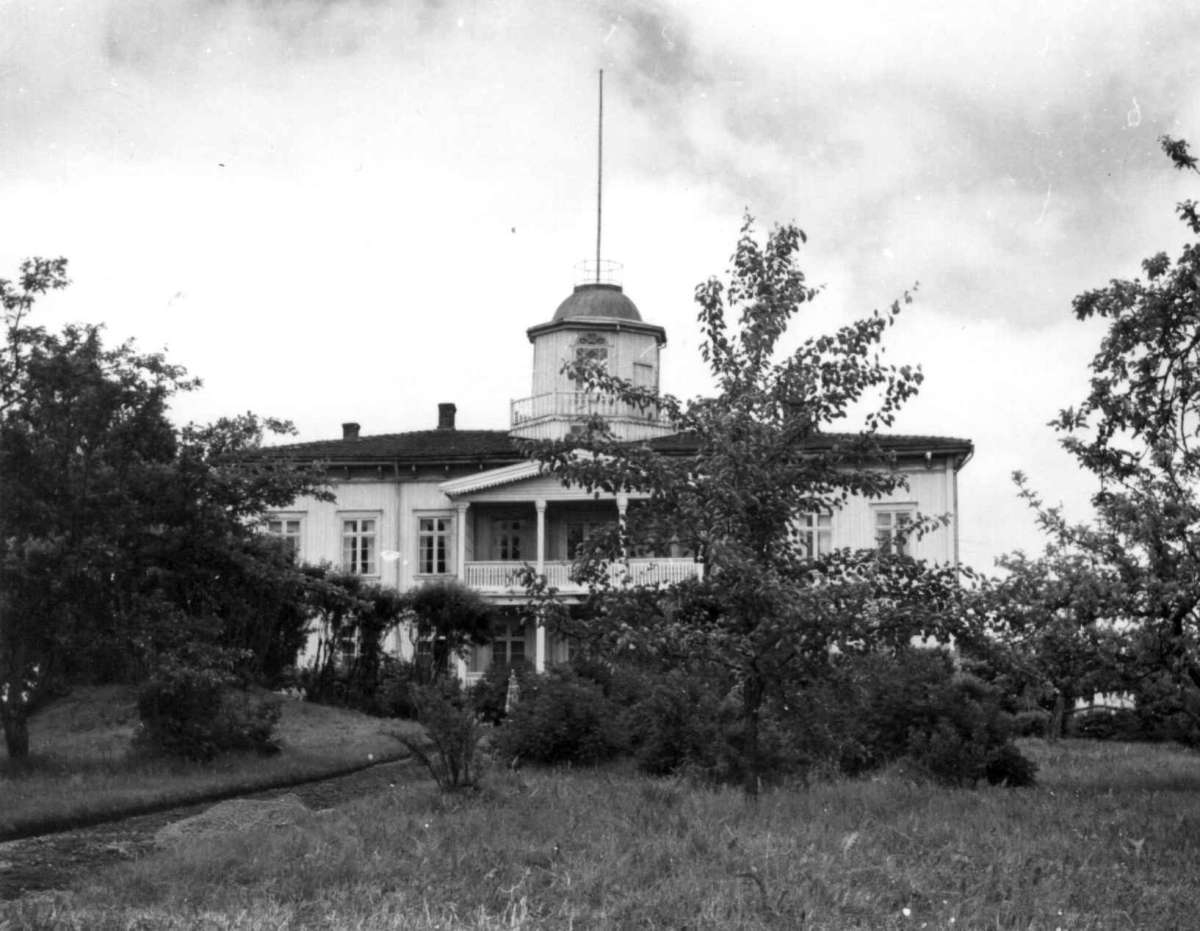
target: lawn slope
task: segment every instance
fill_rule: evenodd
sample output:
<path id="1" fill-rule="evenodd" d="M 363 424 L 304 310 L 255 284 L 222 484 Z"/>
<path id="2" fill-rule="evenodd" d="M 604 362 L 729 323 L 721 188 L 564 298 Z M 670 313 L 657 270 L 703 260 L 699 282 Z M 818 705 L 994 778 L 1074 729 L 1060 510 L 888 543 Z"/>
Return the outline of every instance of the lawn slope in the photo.
<path id="1" fill-rule="evenodd" d="M 0 840 L 156 808 L 319 777 L 407 755 L 394 733 L 411 732 L 415 725 L 294 700 L 285 701 L 277 734 L 282 752 L 269 757 L 251 753 L 226 755 L 205 766 L 145 757 L 131 752 L 131 740 L 138 721 L 133 692 L 121 687 L 79 688 L 40 711 L 31 721 L 32 758 L 22 766 L 0 761 Z"/>

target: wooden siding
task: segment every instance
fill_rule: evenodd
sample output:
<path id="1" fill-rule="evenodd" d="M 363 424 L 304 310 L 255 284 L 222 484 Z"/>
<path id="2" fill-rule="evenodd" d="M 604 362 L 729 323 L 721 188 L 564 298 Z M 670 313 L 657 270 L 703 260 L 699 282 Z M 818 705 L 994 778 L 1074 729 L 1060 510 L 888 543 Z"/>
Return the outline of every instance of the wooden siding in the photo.
<path id="1" fill-rule="evenodd" d="M 633 382 L 635 362 L 652 365 L 655 385 L 659 381 L 659 345 L 654 335 L 626 330 L 616 330 L 599 324 L 593 331 L 587 331 L 575 328 L 566 328 L 538 335 L 535 339 L 532 386 L 531 395 L 537 395 L 557 391 L 573 391 L 576 387 L 562 371 L 563 365 L 574 360 L 575 343 L 582 332 L 593 332 L 603 335 L 607 341 L 609 372 Z"/>

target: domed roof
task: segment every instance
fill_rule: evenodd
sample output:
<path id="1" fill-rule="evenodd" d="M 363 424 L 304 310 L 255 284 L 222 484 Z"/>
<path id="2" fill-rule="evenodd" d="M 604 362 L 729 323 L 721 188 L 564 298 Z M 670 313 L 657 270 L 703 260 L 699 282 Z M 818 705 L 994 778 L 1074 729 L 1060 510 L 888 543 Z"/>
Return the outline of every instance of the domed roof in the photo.
<path id="1" fill-rule="evenodd" d="M 571 319 L 590 318 L 601 318 L 640 322 L 642 318 L 636 306 L 622 291 L 619 285 L 604 283 L 586 283 L 575 286 L 573 293 L 560 304 L 555 313 L 552 322 L 556 323 Z"/>

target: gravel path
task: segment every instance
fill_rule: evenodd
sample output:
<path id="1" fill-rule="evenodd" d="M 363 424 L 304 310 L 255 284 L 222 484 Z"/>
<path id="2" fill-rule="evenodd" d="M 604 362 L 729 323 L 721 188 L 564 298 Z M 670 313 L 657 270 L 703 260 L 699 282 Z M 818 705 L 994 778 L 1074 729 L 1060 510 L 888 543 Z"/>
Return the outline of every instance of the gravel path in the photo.
<path id="1" fill-rule="evenodd" d="M 141 856 L 152 850 L 154 833 L 165 825 L 206 810 L 215 802 L 177 808 L 88 828 L 14 841 L 0 843 L 0 900 L 15 898 L 27 892 L 64 888 L 77 878 L 104 865 Z M 286 788 L 280 788 L 247 794 L 243 798 L 273 798 L 289 793 L 299 796 L 310 809 L 329 808 L 362 796 L 385 790 L 400 779 L 411 780 L 423 777 L 423 772 L 411 759 L 377 765 L 348 775 Z"/>

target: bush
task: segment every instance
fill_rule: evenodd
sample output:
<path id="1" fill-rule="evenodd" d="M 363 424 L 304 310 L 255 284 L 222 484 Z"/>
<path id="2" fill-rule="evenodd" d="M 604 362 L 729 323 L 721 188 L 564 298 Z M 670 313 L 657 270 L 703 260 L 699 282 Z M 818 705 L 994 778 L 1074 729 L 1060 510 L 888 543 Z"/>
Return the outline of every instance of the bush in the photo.
<path id="1" fill-rule="evenodd" d="M 498 750 L 507 757 L 531 762 L 592 764 L 616 756 L 628 743 L 623 737 L 618 707 L 606 697 L 598 684 L 577 676 L 567 667 L 560 667 L 545 676 L 530 676 L 522 693 L 520 702 L 497 732 L 495 743 Z"/>
<path id="2" fill-rule="evenodd" d="M 999 690 L 973 677 L 956 672 L 951 658 L 942 651 L 914 649 L 897 654 L 884 653 L 835 657 L 827 673 L 790 695 L 787 703 L 793 716 L 789 729 L 791 754 L 801 762 L 807 756 L 812 765 L 827 760 L 837 771 L 852 775 L 869 771 L 906 757 L 938 781 L 950 785 L 970 785 L 993 774 L 1010 785 L 1030 785 L 1033 767 L 1011 743 L 1014 723 L 1001 707 Z"/>
<path id="3" fill-rule="evenodd" d="M 1086 739 L 1132 741 L 1161 739 L 1161 729 L 1164 721 L 1157 720 L 1151 715 L 1144 715 L 1132 709 L 1116 708 L 1097 708 L 1078 711 L 1071 716 L 1068 727 L 1068 736 Z"/>
<path id="4" fill-rule="evenodd" d="M 1042 709 L 1031 709 L 1016 712 L 1013 716 L 1013 733 L 1015 737 L 1032 737 L 1043 738 L 1047 735 L 1052 715 L 1049 711 Z"/>
<path id="5" fill-rule="evenodd" d="M 491 724 L 500 724 L 506 716 L 506 708 L 510 674 L 515 673 L 518 684 L 524 694 L 533 672 L 532 666 L 526 661 L 520 661 L 511 665 L 503 662 L 492 662 L 482 677 L 470 688 L 469 701 L 476 714 L 484 721 Z"/>
<path id="6" fill-rule="evenodd" d="M 668 775 L 686 768 L 698 772 L 715 773 L 723 740 L 720 707 L 711 684 L 695 676 L 672 672 L 648 680 L 644 697 L 627 712 L 626 720 L 639 770 L 654 775 Z"/>
<path id="7" fill-rule="evenodd" d="M 230 671 L 231 663 L 221 656 L 193 657 L 172 657 L 164 661 L 138 692 L 138 710 L 142 725 L 136 738 L 139 745 L 196 761 L 207 762 L 222 752 L 234 750 L 253 750 L 266 753 L 278 751 L 272 735 L 281 713 L 279 698 L 265 693 L 253 693 L 237 688 L 237 682 Z"/>
<path id="8" fill-rule="evenodd" d="M 375 687 L 369 701 L 364 709 L 367 713 L 382 717 L 390 717 L 412 719 L 418 716 L 417 706 L 413 697 L 413 690 L 420 682 L 415 664 L 392 656 L 383 656 L 380 661 Z"/>
<path id="9" fill-rule="evenodd" d="M 449 679 L 433 685 L 412 687 L 412 697 L 417 719 L 425 728 L 425 738 L 401 737 L 402 742 L 427 769 L 443 791 L 477 787 L 480 767 L 479 743 L 481 736 L 478 720 L 467 703 L 457 680 Z"/>

